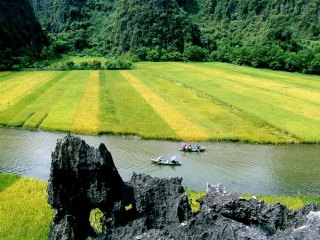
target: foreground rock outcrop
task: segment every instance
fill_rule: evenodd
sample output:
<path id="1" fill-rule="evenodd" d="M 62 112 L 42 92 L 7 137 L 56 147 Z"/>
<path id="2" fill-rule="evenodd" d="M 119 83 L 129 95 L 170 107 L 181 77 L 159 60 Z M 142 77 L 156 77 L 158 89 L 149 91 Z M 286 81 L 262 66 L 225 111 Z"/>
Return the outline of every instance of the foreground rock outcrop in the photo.
<path id="1" fill-rule="evenodd" d="M 51 172 L 47 190 L 49 204 L 54 208 L 55 212 L 50 228 L 49 239 L 169 239 L 287 239 L 319 239 L 320 233 L 320 204 L 309 204 L 299 210 L 291 211 L 279 203 L 268 205 L 256 198 L 245 200 L 234 194 L 228 194 L 221 185 L 207 185 L 207 195 L 199 200 L 201 207 L 199 212 L 193 214 L 188 203 L 187 194 L 181 184 L 183 178 L 173 177 L 162 179 L 143 174 L 134 174 L 129 182 L 124 182 L 116 169 L 111 155 L 104 144 L 100 145 L 98 149 L 91 147 L 78 137 L 69 135 L 58 141 L 55 150 L 52 154 Z M 92 230 L 89 220 L 90 211 L 98 207 L 104 214 L 101 220 L 102 226 L 102 232 L 98 234 Z"/>

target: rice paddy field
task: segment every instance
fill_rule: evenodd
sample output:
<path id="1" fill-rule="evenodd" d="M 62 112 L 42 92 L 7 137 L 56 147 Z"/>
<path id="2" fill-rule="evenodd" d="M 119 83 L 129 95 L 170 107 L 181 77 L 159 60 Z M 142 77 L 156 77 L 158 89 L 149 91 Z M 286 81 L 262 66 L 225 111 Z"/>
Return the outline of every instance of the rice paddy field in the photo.
<path id="1" fill-rule="evenodd" d="M 320 143 L 320 76 L 315 76 L 258 69 L 222 63 L 190 63 L 172 62 L 160 63 L 140 62 L 135 64 L 135 70 L 88 70 L 21 72 L 0 72 L 0 126 L 21 127 L 28 129 L 40 129 L 48 131 L 61 131 L 92 135 L 104 134 L 127 135 L 134 135 L 147 139 L 163 139 L 181 141 L 235 141 L 253 143 L 271 143 L 275 144 L 292 143 Z"/>

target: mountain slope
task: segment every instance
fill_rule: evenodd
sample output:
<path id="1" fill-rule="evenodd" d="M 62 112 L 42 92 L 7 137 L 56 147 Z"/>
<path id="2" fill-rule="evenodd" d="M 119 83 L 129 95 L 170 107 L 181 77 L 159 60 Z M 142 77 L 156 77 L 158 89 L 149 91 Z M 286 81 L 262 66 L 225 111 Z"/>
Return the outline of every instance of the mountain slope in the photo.
<path id="1" fill-rule="evenodd" d="M 54 35 L 54 39 L 64 46 L 57 53 L 89 51 L 102 54 L 122 54 L 130 51 L 143 60 L 157 61 L 162 60 L 182 60 L 193 60 L 222 61 L 259 67 L 314 73 L 318 73 L 320 64 L 320 0 L 171 0 L 111 0 L 107 1 L 97 0 L 76 0 L 72 1 L 52 0 L 30 0 L 35 10 L 36 15 L 44 28 Z"/>
<path id="2" fill-rule="evenodd" d="M 15 64 L 21 66 L 27 66 L 33 62 L 46 43 L 46 39 L 41 27 L 35 16 L 32 8 L 28 0 L 19 0 L 15 1 L 9 0 L 4 0 L 0 2 L 0 70 L 10 69 Z"/>

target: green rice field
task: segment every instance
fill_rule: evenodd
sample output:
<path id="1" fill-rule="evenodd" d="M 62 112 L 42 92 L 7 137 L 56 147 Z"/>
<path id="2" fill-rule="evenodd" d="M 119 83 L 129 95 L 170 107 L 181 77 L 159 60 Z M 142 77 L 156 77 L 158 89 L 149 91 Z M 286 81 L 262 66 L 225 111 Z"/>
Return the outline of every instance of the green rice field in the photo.
<path id="1" fill-rule="evenodd" d="M 320 143 L 320 76 L 315 76 L 258 69 L 222 63 L 193 63 L 169 62 L 163 63 L 137 62 L 134 70 L 88 70 L 21 72 L 0 72 L 0 126 L 21 127 L 28 129 L 40 129 L 50 131 L 61 131 L 92 135 L 103 134 L 126 135 L 134 135 L 147 139 L 163 139 L 181 141 L 235 141 L 253 143 L 271 143 L 275 144 L 292 143 Z"/>

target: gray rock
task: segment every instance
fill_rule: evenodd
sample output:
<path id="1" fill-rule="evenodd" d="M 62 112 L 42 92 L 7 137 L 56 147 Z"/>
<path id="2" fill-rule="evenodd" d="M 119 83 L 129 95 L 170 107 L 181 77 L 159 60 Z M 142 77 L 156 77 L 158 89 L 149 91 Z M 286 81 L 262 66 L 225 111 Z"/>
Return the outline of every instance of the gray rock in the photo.
<path id="1" fill-rule="evenodd" d="M 79 138 L 69 135 L 58 141 L 55 151 L 52 155 L 51 173 L 47 190 L 48 194 L 48 201 L 55 210 L 55 215 L 50 226 L 49 239 L 102 239 L 185 239 L 189 240 L 210 239 L 319 239 L 320 231 L 320 204 L 309 204 L 298 210 L 294 211 L 289 210 L 283 205 L 279 203 L 269 205 L 254 197 L 248 200 L 241 198 L 237 195 L 227 193 L 224 186 L 207 184 L 206 196 L 198 201 L 201 207 L 199 212 L 193 214 L 188 203 L 187 194 L 181 184 L 183 179 L 179 177 L 159 178 L 148 175 L 134 173 L 129 182 L 123 182 L 113 162 L 111 154 L 102 143 L 97 150 L 92 148 Z M 101 218 L 102 232 L 98 235 L 93 231 L 88 221 L 90 211 L 95 208 L 99 208 L 105 215 Z M 130 205 L 130 209 L 126 209 Z"/>
<path id="2" fill-rule="evenodd" d="M 97 150 L 91 147 L 78 137 L 67 135 L 66 137 L 58 141 L 55 150 L 52 154 L 52 160 L 49 180 L 47 189 L 48 197 L 48 203 L 55 209 L 55 214 L 50 227 L 49 239 L 80 239 L 84 236 L 89 236 L 94 234 L 89 222 L 90 211 L 95 208 L 100 208 L 106 215 L 110 215 L 113 208 L 114 203 L 122 197 L 124 184 L 113 162 L 112 156 L 104 144 L 101 144 Z"/>

